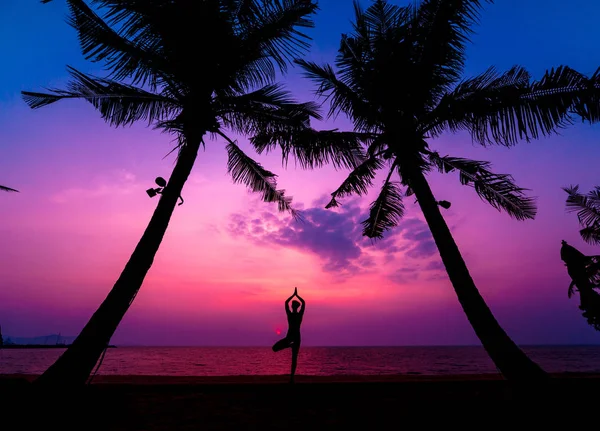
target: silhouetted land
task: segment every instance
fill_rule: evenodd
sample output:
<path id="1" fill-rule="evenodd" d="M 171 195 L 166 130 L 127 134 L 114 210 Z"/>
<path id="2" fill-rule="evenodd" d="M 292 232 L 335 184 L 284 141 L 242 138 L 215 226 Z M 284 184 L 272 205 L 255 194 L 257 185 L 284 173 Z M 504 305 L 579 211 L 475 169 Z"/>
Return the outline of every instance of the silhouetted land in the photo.
<path id="1" fill-rule="evenodd" d="M 62 348 L 64 349 L 69 347 L 71 344 L 5 344 L 0 347 L 0 351 L 2 349 L 43 349 Z M 108 348 L 114 348 L 117 346 L 109 345 Z"/>
<path id="2" fill-rule="evenodd" d="M 4 411 L 14 418 L 20 418 L 21 429 L 36 429 L 58 423 L 61 429 L 145 430 L 268 429 L 294 429 L 302 430 L 352 428 L 369 429 L 427 429 L 432 425 L 441 426 L 445 429 L 456 424 L 462 429 L 498 429 L 510 425 L 532 426 L 536 429 L 568 419 L 563 425 L 573 429 L 577 424 L 595 420 L 600 375 L 556 375 L 551 383 L 532 386 L 515 386 L 495 375 L 441 376 L 296 376 L 296 385 L 288 385 L 288 376 L 183 377 L 137 376 L 96 376 L 93 384 L 73 393 L 35 393 L 28 382 L 33 376 L 0 376 L 0 401 Z M 587 410 L 585 403 L 595 407 Z"/>

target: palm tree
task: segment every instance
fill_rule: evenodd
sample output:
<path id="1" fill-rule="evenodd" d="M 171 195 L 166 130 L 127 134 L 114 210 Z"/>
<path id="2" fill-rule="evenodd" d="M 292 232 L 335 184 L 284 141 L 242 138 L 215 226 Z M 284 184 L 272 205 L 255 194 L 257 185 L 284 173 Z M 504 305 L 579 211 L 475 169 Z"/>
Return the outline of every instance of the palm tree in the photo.
<path id="1" fill-rule="evenodd" d="M 103 63 L 110 72 L 107 77 L 100 78 L 69 68 L 71 79 L 66 88 L 51 90 L 47 93 L 23 92 L 24 100 L 34 109 L 65 99 L 82 99 L 90 102 L 111 126 L 125 126 L 141 120 L 176 137 L 177 161 L 146 230 L 113 288 L 70 347 L 38 380 L 37 384 L 84 384 L 140 288 L 157 252 L 183 187 L 193 167 L 199 148 L 206 145 L 208 138 L 222 139 L 229 157 L 228 168 L 234 180 L 261 194 L 264 201 L 277 203 L 279 209 L 297 215 L 283 191 L 276 188 L 275 175 L 250 158 L 226 132 L 242 134 L 281 132 L 291 128 L 306 129 L 311 117 L 318 118 L 314 103 L 296 103 L 284 89 L 275 83 L 277 69 L 285 73 L 288 62 L 308 47 L 308 38 L 300 29 L 313 26 L 311 16 L 316 10 L 316 4 L 306 0 L 213 0 L 194 2 L 183 0 L 91 0 L 94 10 L 84 0 L 68 0 L 70 24 L 77 30 L 82 50 L 87 59 Z M 332 162 L 347 167 L 354 165 L 354 155 L 343 150 L 352 147 L 352 143 L 344 142 L 344 149 L 323 145 L 312 148 L 297 148 L 284 154 L 284 161 L 291 154 L 299 157 L 306 167 Z"/>
<path id="2" fill-rule="evenodd" d="M 563 189 L 568 195 L 566 202 L 567 210 L 571 212 L 576 212 L 581 226 L 580 234 L 583 240 L 592 245 L 600 245 L 600 186 L 596 186 L 593 190 L 585 194 L 579 193 L 579 185 L 564 187 Z"/>
<path id="3" fill-rule="evenodd" d="M 367 148 L 368 156 L 333 193 L 327 208 L 338 207 L 340 198 L 353 194 L 362 195 L 368 192 L 379 169 L 386 167 L 385 179 L 379 195 L 371 205 L 368 218 L 362 222 L 364 236 L 376 239 L 395 226 L 404 214 L 403 195 L 414 195 L 425 217 L 460 303 L 476 334 L 497 367 L 506 378 L 516 380 L 547 378 L 546 373 L 523 353 L 499 325 L 477 289 L 439 208 L 450 203 L 436 200 L 425 176 L 431 169 L 446 173 L 458 171 L 461 184 L 471 186 L 482 199 L 518 220 L 533 219 L 536 213 L 535 202 L 516 185 L 510 175 L 493 173 L 488 162 L 442 155 L 430 147 L 430 142 L 445 132 L 469 131 L 474 141 L 483 145 L 496 144 L 510 146 L 518 142 L 547 136 L 573 121 L 574 114 L 590 122 L 599 120 L 600 73 L 588 78 L 566 66 L 550 70 L 538 81 L 533 81 L 525 68 L 516 66 L 503 73 L 491 68 L 476 77 L 461 79 L 465 61 L 465 47 L 484 2 L 473 0 L 426 0 L 404 7 L 392 5 L 383 0 L 378 0 L 365 10 L 356 1 L 353 32 L 342 36 L 334 67 L 303 60 L 297 61 L 304 69 L 307 76 L 318 84 L 317 93 L 330 103 L 329 117 L 343 113 L 353 121 L 354 131 Z M 303 138 L 285 130 L 277 133 L 259 134 L 251 139 L 261 152 L 277 145 L 287 145 Z"/>
<path id="4" fill-rule="evenodd" d="M 568 290 L 568 297 L 571 298 L 575 289 L 579 292 L 580 300 L 580 308 L 589 325 L 600 331 L 600 295 L 597 291 L 600 286 L 600 256 L 585 256 L 580 251 L 569 245 L 563 239 L 561 250 L 561 258 L 565 263 L 568 273 L 572 280 Z M 594 245 L 600 245 L 600 187 L 596 186 L 593 190 L 585 194 L 579 193 L 579 185 L 562 188 L 568 195 L 566 203 L 568 212 L 577 212 L 578 219 L 581 226 L 580 235 L 585 242 Z"/>
<path id="5" fill-rule="evenodd" d="M 0 185 L 0 189 L 1 191 L 12 192 L 18 192 L 18 190 L 3 186 Z"/>
<path id="6" fill-rule="evenodd" d="M 587 256 L 563 240 L 560 254 L 571 280 L 568 290 L 568 297 L 571 298 L 575 289 L 579 292 L 580 298 L 580 304 L 579 308 L 583 311 L 582 315 L 587 321 L 589 325 L 600 331 L 600 295 L 597 291 L 600 287 L 600 256 Z"/>

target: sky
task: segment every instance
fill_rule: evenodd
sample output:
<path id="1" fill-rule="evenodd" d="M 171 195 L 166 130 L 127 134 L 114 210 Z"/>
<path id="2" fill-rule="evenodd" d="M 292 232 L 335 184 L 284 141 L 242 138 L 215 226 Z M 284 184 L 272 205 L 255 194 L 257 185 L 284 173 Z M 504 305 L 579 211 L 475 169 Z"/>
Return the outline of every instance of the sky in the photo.
<path id="1" fill-rule="evenodd" d="M 375 193 L 360 199 L 346 199 L 339 211 L 324 210 L 324 203 L 348 173 L 328 167 L 311 171 L 282 165 L 278 152 L 255 159 L 278 175 L 278 186 L 294 197 L 294 206 L 303 209 L 307 222 L 299 224 L 232 181 L 227 172 L 224 142 L 210 141 L 199 157 L 182 195 L 186 203 L 176 208 L 164 240 L 141 290 L 111 341 L 123 345 L 271 345 L 286 331 L 283 303 L 296 286 L 308 304 L 303 324 L 303 345 L 454 345 L 479 344 L 459 304 L 415 199 L 405 198 L 406 214 L 400 225 L 383 240 L 374 244 L 360 236 L 360 223 Z M 4 59 L 0 74 L 0 184 L 19 189 L 20 193 L 0 193 L 0 325 L 5 336 L 76 335 L 108 293 L 138 241 L 156 205 L 145 193 L 157 176 L 168 177 L 173 166 L 172 137 L 141 125 L 118 129 L 109 127 L 87 102 L 69 101 L 33 111 L 20 99 L 20 91 L 62 86 L 67 79 L 66 64 L 86 72 L 102 74 L 101 66 L 83 60 L 74 30 L 65 23 L 66 9 L 62 0 L 43 5 L 36 0 L 0 1 L 0 55 Z M 564 186 L 578 183 L 585 192 L 600 182 L 590 161 L 600 159 L 600 127 L 579 123 L 557 136 L 509 148 L 480 148 L 465 135 L 446 135 L 430 144 L 442 154 L 492 161 L 495 172 L 509 173 L 538 200 L 537 219 L 518 222 L 489 206 L 452 174 L 428 176 L 436 198 L 453 202 L 444 214 L 482 295 L 504 329 L 518 344 L 599 344 L 600 336 L 581 316 L 578 297 L 567 299 L 569 280 L 559 254 L 562 238 L 589 255 L 599 251 L 579 239 L 577 215 L 566 212 Z M 480 73 L 492 65 L 503 71 L 518 63 L 539 79 L 547 68 L 565 64 L 589 75 L 600 65 L 598 14 L 600 3 L 587 0 L 571 0 L 566 8 L 562 0 L 505 0 L 486 7 L 469 49 L 466 76 Z M 330 63 L 335 57 L 341 33 L 349 31 L 353 10 L 351 1 L 321 0 L 308 59 Z M 293 69 L 284 82 L 299 100 L 314 100 L 314 86 Z M 320 126 L 350 130 L 350 123 L 342 119 Z M 239 142 L 252 155 L 246 139 Z"/>

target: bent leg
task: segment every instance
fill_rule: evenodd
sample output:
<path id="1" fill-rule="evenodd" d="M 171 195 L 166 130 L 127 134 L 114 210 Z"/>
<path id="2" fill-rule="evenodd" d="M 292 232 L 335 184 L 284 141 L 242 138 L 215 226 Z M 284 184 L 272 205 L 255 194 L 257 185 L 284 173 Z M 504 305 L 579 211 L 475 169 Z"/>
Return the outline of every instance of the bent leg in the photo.
<path id="1" fill-rule="evenodd" d="M 291 345 L 292 351 L 292 358 L 291 371 L 290 382 L 293 383 L 294 381 L 295 372 L 297 367 L 297 362 L 300 346 L 300 342 L 295 342 Z"/>
<path id="2" fill-rule="evenodd" d="M 287 338 L 283 338 L 277 342 L 272 346 L 272 350 L 275 352 L 277 352 L 290 347 L 290 340 Z"/>

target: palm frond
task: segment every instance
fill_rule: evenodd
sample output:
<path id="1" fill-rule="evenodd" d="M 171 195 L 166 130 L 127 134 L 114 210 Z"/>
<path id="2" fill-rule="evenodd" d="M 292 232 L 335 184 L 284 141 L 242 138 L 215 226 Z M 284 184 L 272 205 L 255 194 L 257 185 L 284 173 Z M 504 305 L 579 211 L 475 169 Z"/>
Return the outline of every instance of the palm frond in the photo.
<path id="1" fill-rule="evenodd" d="M 314 81 L 318 86 L 316 91 L 317 95 L 329 103 L 330 107 L 328 115 L 329 118 L 335 118 L 338 114 L 342 112 L 348 115 L 354 122 L 358 130 L 373 130 L 376 123 L 375 116 L 377 111 L 373 108 L 364 100 L 348 85 L 338 79 L 331 65 L 321 65 L 305 60 L 302 59 L 294 61 L 304 69 L 304 76 Z"/>
<path id="2" fill-rule="evenodd" d="M 308 49 L 310 38 L 301 29 L 314 27 L 312 16 L 317 8 L 316 3 L 309 0 L 271 0 L 266 2 L 257 0 L 222 0 L 218 2 L 220 9 L 219 16 L 227 16 L 227 26 L 232 30 L 230 52 L 223 51 L 219 45 L 223 45 L 222 38 L 216 46 L 215 62 L 219 63 L 221 71 L 218 75 L 212 77 L 212 81 L 219 81 L 223 75 L 226 79 L 229 75 L 234 76 L 235 84 L 228 83 L 229 86 L 245 91 L 271 83 L 277 78 L 277 69 L 285 73 L 290 62 Z M 216 86 L 225 89 L 225 85 Z"/>
<path id="3" fill-rule="evenodd" d="M 332 197 L 330 202 L 324 207 L 328 209 L 339 205 L 338 199 L 352 194 L 363 195 L 367 193 L 370 186 L 372 186 L 377 170 L 383 166 L 383 162 L 379 159 L 375 157 L 371 157 L 367 159 L 353 170 L 344 181 L 331 195 Z"/>
<path id="4" fill-rule="evenodd" d="M 440 172 L 446 173 L 458 170 L 461 184 L 472 186 L 481 199 L 486 201 L 497 210 L 503 210 L 510 216 L 518 220 L 534 219 L 537 211 L 534 198 L 528 197 L 524 193 L 527 189 L 518 187 L 511 176 L 507 174 L 496 174 L 490 171 L 490 163 L 486 162 L 446 156 L 442 157 L 433 152 L 429 154 L 429 160 Z"/>
<path id="5" fill-rule="evenodd" d="M 12 192 L 18 192 L 18 190 L 4 186 L 1 186 L 0 184 L 0 189 L 1 191 Z"/>
<path id="6" fill-rule="evenodd" d="M 395 169 L 395 165 L 393 165 L 376 200 L 371 203 L 368 218 L 361 222 L 363 229 L 363 235 L 373 239 L 382 239 L 384 232 L 397 226 L 404 213 L 404 206 L 402 200 L 402 194 L 398 183 L 390 181 L 391 176 Z"/>
<path id="7" fill-rule="evenodd" d="M 399 6 L 392 4 L 386 0 L 375 0 L 366 10 L 362 8 L 358 0 L 354 0 L 354 12 L 353 33 L 342 35 L 339 53 L 336 63 L 348 78 L 352 81 L 349 74 L 345 74 L 353 69 L 366 69 L 359 67 L 360 61 L 368 58 L 373 59 L 389 47 L 388 42 L 399 43 L 407 36 L 406 30 L 412 24 L 409 20 L 414 9 L 414 5 L 404 6 Z"/>
<path id="8" fill-rule="evenodd" d="M 250 92 L 223 95 L 222 97 L 217 97 L 215 101 L 221 108 L 225 112 L 229 110 L 233 111 L 241 109 L 247 109 L 257 105 L 264 105 L 272 107 L 278 107 L 296 103 L 295 99 L 289 91 L 284 88 L 282 84 L 276 83 L 263 86 Z"/>
<path id="9" fill-rule="evenodd" d="M 541 80 L 530 83 L 530 75 L 522 67 L 515 67 L 501 74 L 491 68 L 482 74 L 459 84 L 456 89 L 443 97 L 438 106 L 432 113 L 425 130 L 437 135 L 447 128 L 453 131 L 466 130 L 471 133 L 473 140 L 483 145 L 496 144 L 511 146 L 521 140 L 527 141 L 554 134 L 560 129 L 574 122 L 574 115 L 580 116 L 583 120 L 592 123 L 600 121 L 600 68 L 590 79 L 565 65 L 547 72 Z"/>
<path id="10" fill-rule="evenodd" d="M 129 125 L 140 120 L 146 120 L 150 125 L 169 117 L 180 109 L 177 101 L 128 85 L 111 80 L 90 76 L 69 67 L 69 72 L 73 79 L 68 83 L 67 90 L 49 89 L 50 93 L 28 92 L 23 90 L 22 95 L 26 103 L 33 109 L 39 108 L 56 102 L 63 99 L 83 99 L 91 103 L 101 114 L 104 120 L 115 126 Z"/>
<path id="11" fill-rule="evenodd" d="M 417 52 L 415 63 L 417 75 L 420 79 L 414 85 L 418 85 L 421 97 L 433 102 L 444 92 L 450 90 L 450 86 L 459 80 L 463 71 L 466 55 L 466 46 L 470 41 L 470 36 L 474 33 L 472 28 L 478 21 L 484 3 L 493 3 L 493 0 L 423 0 L 414 11 L 412 36 L 415 40 L 415 45 Z"/>
<path id="12" fill-rule="evenodd" d="M 321 119 L 317 106 L 314 102 L 298 103 L 292 98 L 289 92 L 284 90 L 280 85 L 272 84 L 246 94 L 231 96 L 227 96 L 215 99 L 214 104 L 217 114 L 222 118 L 224 125 L 236 133 L 247 134 L 270 134 L 292 129 L 309 127 L 311 118 Z"/>
<path id="13" fill-rule="evenodd" d="M 335 169 L 343 168 L 353 169 L 364 161 L 365 157 L 362 142 L 371 138 L 367 135 L 353 132 L 341 132 L 336 129 L 318 131 L 311 128 L 286 129 L 275 133 L 260 133 L 251 138 L 251 142 L 259 154 L 271 151 L 277 148 L 281 148 L 283 164 L 287 165 L 290 155 L 303 168 L 309 168 L 320 167 L 327 164 L 332 164 Z"/>
<path id="14" fill-rule="evenodd" d="M 134 85 L 139 84 L 143 86 L 148 83 L 155 89 L 165 76 L 162 70 L 166 63 L 164 59 L 158 53 L 159 38 L 154 37 L 154 40 L 138 38 L 139 40 L 129 40 L 123 32 L 119 33 L 114 29 L 82 0 L 67 0 L 70 13 L 68 20 L 69 24 L 77 31 L 82 52 L 86 59 L 96 62 L 104 62 L 110 73 L 109 77 L 116 80 L 131 79 Z M 125 28 L 132 26 L 132 21 L 140 21 L 143 15 L 132 13 L 128 8 L 130 2 L 124 1 L 115 1 L 109 2 L 93 1 L 105 7 L 112 7 L 111 13 L 118 16 L 121 22 L 126 14 L 130 21 Z M 146 24 L 139 22 L 137 26 L 141 28 Z M 155 6 L 150 1 L 146 8 Z"/>
<path id="15" fill-rule="evenodd" d="M 600 225 L 585 227 L 580 230 L 580 235 L 584 241 L 589 244 L 596 245 L 600 245 Z"/>
<path id="16" fill-rule="evenodd" d="M 600 243 L 600 186 L 596 186 L 593 190 L 584 195 L 579 192 L 579 185 L 564 187 L 563 189 L 568 195 L 566 202 L 567 211 L 572 212 L 577 212 L 578 219 L 581 226 L 580 235 L 587 243 L 596 245 Z"/>
<path id="17" fill-rule="evenodd" d="M 215 93 L 219 96 L 227 96 L 236 95 L 242 92 L 252 91 L 256 88 L 271 84 L 275 81 L 277 76 L 276 67 L 268 57 L 263 57 L 255 55 L 249 55 L 247 59 L 240 56 L 238 68 L 234 73 L 235 78 L 233 83 L 229 82 L 227 86 L 216 86 Z M 230 93 L 233 88 L 234 93 Z"/>
<path id="18" fill-rule="evenodd" d="M 382 37 L 391 29 L 395 28 L 404 20 L 406 9 L 389 3 L 387 0 L 375 0 L 365 11 L 360 7 L 359 2 L 355 0 L 354 3 L 355 19 L 356 23 L 355 28 L 361 29 L 365 27 L 368 28 L 370 37 Z"/>
<path id="19" fill-rule="evenodd" d="M 288 63 L 307 50 L 310 46 L 309 42 L 310 38 L 297 28 L 314 28 L 314 22 L 309 16 L 315 13 L 318 8 L 317 3 L 309 0 L 273 0 L 259 5 L 246 6 L 246 11 L 252 13 L 247 13 L 242 17 L 248 22 L 244 36 L 244 47 L 251 52 L 257 51 L 274 60 L 282 72 L 286 71 Z"/>
<path id="20" fill-rule="evenodd" d="M 278 190 L 275 179 L 276 175 L 265 169 L 258 163 L 244 153 L 235 142 L 222 133 L 218 133 L 228 141 L 226 148 L 228 155 L 228 161 L 227 168 L 235 183 L 242 183 L 252 191 L 261 194 L 262 201 L 277 203 L 279 211 L 288 211 L 295 218 L 299 218 L 299 213 L 291 205 L 291 197 L 287 197 L 284 190 Z"/>

